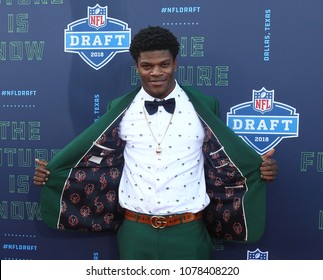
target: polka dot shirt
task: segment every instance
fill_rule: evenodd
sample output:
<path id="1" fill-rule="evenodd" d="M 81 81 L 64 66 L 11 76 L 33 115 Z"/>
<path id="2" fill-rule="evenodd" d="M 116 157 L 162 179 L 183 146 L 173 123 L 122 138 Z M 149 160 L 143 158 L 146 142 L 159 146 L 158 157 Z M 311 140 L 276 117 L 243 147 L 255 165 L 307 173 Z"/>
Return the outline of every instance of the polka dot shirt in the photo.
<path id="1" fill-rule="evenodd" d="M 197 212 L 205 208 L 209 202 L 209 198 L 206 193 L 202 148 L 204 133 L 202 125 L 192 105 L 184 91 L 176 84 L 175 89 L 166 99 L 175 97 L 176 103 L 175 111 L 172 117 L 161 105 L 155 115 L 149 115 L 144 109 L 144 100 L 155 100 L 151 96 L 141 89 L 126 112 L 120 124 L 119 135 L 126 143 L 124 154 L 125 160 L 125 165 L 121 179 L 119 190 L 119 200 L 122 207 L 136 212 L 157 215 L 166 215 L 190 212 Z M 162 152 L 155 153 L 159 142 Z"/>

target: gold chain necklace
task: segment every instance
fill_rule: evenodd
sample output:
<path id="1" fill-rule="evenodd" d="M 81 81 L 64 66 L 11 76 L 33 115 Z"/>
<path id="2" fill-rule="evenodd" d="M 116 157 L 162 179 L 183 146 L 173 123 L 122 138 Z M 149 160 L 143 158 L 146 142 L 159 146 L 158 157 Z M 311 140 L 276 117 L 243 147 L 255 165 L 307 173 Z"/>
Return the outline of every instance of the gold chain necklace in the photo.
<path id="1" fill-rule="evenodd" d="M 146 109 L 145 108 L 143 103 L 143 108 L 145 119 L 149 128 L 150 131 L 157 145 L 156 150 L 156 154 L 161 154 L 162 152 L 161 144 L 164 139 L 169 128 L 172 122 L 172 121 L 174 114 L 172 114 L 167 126 L 167 127 L 160 141 L 158 143 L 157 139 L 154 134 L 151 127 L 147 117 Z"/>

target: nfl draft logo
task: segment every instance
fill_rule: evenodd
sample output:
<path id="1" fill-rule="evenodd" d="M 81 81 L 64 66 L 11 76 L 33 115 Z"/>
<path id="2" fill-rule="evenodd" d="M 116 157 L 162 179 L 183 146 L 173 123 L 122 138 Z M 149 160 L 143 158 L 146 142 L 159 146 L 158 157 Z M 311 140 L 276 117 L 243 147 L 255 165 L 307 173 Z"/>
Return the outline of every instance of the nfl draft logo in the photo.
<path id="1" fill-rule="evenodd" d="M 79 54 L 82 59 L 90 66 L 96 70 L 98 70 L 107 64 L 118 53 L 127 52 L 129 49 L 131 38 L 131 30 L 128 26 L 128 24 L 120 20 L 108 17 L 108 6 L 102 7 L 98 4 L 93 7 L 88 7 L 87 14 L 87 18 L 83 18 L 68 24 L 67 29 L 65 29 L 64 40 L 64 51 Z"/>
<path id="2" fill-rule="evenodd" d="M 268 260 L 268 251 L 264 252 L 263 252 L 257 248 L 255 251 L 249 251 L 248 249 L 247 254 L 247 260 Z"/>
<path id="3" fill-rule="evenodd" d="M 266 90 L 264 87 L 259 90 L 253 90 L 252 101 L 243 103 L 232 107 L 227 115 L 227 125 L 248 144 L 257 151 L 258 154 L 263 155 L 276 146 L 284 138 L 298 137 L 299 123 L 299 115 L 294 108 L 288 105 L 274 101 L 274 90 Z"/>

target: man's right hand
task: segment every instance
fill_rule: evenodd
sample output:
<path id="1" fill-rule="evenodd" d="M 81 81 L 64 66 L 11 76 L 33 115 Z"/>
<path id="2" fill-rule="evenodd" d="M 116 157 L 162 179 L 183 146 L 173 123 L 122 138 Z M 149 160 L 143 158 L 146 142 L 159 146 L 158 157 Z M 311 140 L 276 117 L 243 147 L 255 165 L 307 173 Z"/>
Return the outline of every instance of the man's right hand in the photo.
<path id="1" fill-rule="evenodd" d="M 48 179 L 50 172 L 46 169 L 47 163 L 46 161 L 41 161 L 43 160 L 36 159 L 35 161 L 38 165 L 35 169 L 35 171 L 33 179 L 35 185 L 41 186 L 45 184 Z"/>

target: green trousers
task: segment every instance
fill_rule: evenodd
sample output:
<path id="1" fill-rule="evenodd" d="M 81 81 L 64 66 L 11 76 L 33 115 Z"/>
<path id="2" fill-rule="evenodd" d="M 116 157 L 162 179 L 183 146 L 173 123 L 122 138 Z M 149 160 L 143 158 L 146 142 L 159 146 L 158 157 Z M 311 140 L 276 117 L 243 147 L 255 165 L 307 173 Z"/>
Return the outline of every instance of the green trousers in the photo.
<path id="1" fill-rule="evenodd" d="M 126 220 L 125 219 L 118 232 L 118 243 L 120 258 L 124 260 L 198 260 L 210 259 L 212 248 L 212 241 L 208 233 L 202 220 L 195 221 L 188 223 L 160 229 L 156 229 L 149 225 Z"/>

